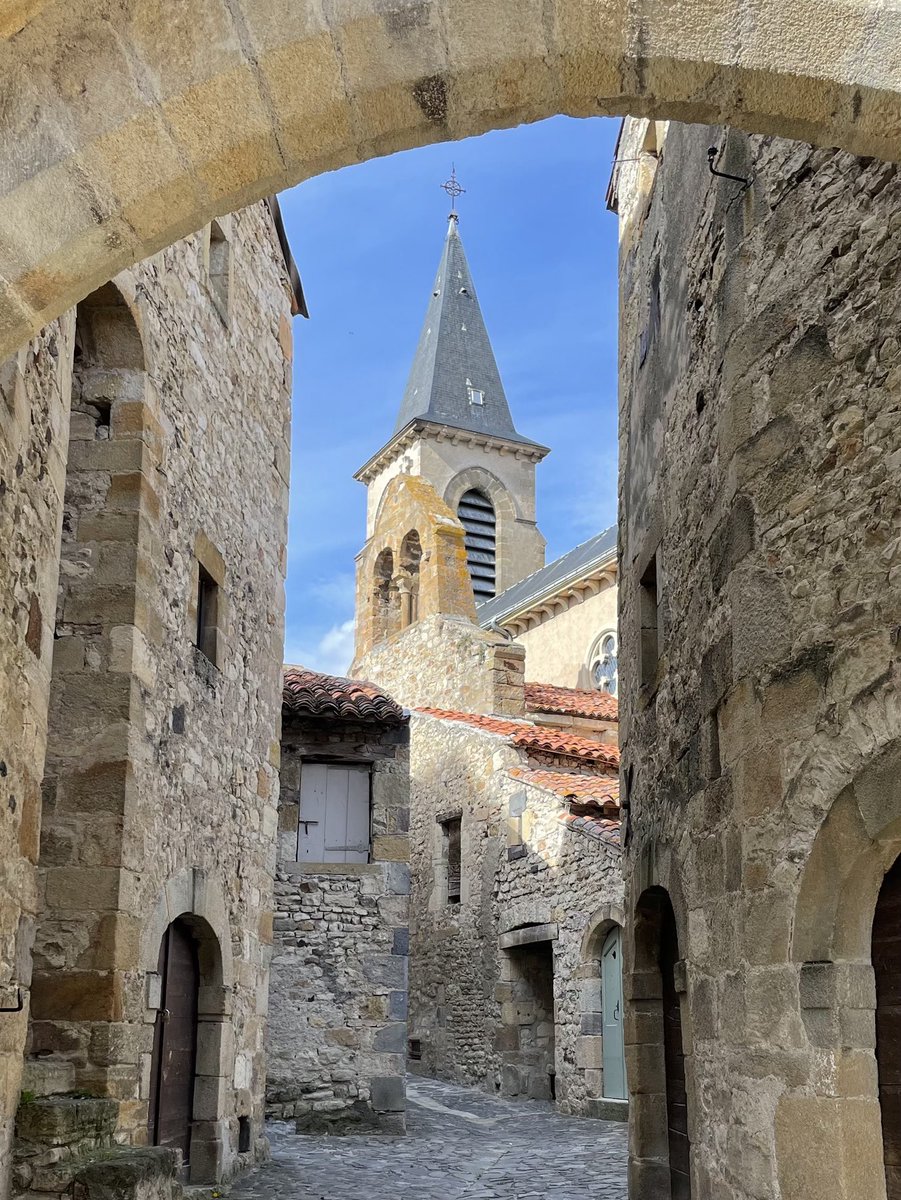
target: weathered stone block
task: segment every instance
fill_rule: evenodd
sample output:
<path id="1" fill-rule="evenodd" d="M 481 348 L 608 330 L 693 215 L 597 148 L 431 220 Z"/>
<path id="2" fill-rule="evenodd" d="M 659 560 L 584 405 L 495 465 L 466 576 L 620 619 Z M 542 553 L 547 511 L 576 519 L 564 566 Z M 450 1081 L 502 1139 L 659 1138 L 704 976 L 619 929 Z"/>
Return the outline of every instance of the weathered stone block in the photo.
<path id="1" fill-rule="evenodd" d="M 405 1085 L 403 1076 L 374 1077 L 370 1084 L 370 1099 L 372 1106 L 376 1111 L 399 1112 L 405 1110 Z"/>

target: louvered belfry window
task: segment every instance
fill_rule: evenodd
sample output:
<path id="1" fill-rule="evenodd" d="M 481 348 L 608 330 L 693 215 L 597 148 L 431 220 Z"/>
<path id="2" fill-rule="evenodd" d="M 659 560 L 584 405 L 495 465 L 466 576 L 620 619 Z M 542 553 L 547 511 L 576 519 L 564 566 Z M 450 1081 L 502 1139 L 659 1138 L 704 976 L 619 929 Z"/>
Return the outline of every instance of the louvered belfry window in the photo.
<path id="1" fill-rule="evenodd" d="M 496 596 L 496 516 L 491 500 L 481 491 L 472 488 L 463 495 L 458 506 L 458 516 L 465 529 L 465 544 L 468 566 L 477 605 Z"/>

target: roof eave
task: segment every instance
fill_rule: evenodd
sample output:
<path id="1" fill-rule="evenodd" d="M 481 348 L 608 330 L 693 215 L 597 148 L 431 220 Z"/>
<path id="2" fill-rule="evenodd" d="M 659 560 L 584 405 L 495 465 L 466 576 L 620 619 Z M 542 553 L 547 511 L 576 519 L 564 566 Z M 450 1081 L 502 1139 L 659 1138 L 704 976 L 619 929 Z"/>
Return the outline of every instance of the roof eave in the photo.
<path id="1" fill-rule="evenodd" d="M 584 566 L 545 590 L 532 596 L 527 600 L 492 616 L 487 623 L 478 622 L 483 629 L 493 624 L 498 624 L 525 616 L 574 584 L 604 571 L 617 561 L 617 550 L 614 546 L 612 551 L 607 552 L 602 556 Z"/>
<path id="2" fill-rule="evenodd" d="M 491 435 L 446 424 L 424 417 L 416 417 L 395 433 L 389 441 L 366 462 L 352 477 L 365 484 L 397 455 L 409 446 L 417 435 L 437 432 L 437 440 L 459 440 L 473 442 L 488 447 L 496 447 L 502 451 L 530 458 L 537 463 L 550 453 L 550 449 L 536 442 L 506 438 L 499 435 Z"/>

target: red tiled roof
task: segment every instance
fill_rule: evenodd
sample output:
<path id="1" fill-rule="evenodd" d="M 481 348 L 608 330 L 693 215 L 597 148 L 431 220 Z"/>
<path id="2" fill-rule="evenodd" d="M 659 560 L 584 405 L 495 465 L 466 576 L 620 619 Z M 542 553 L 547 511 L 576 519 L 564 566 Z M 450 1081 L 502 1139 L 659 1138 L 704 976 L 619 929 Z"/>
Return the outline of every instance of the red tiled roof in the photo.
<path id="1" fill-rule="evenodd" d="M 553 792 L 561 798 L 573 798 L 578 805 L 595 805 L 599 808 L 612 805 L 619 807 L 619 781 L 617 777 L 568 773 L 538 768 L 512 768 L 509 774 L 526 782 Z"/>
<path id="2" fill-rule="evenodd" d="M 570 813 L 561 813 L 559 819 L 570 829 L 581 834 L 609 844 L 621 848 L 620 825 L 619 820 L 602 819 L 577 815 Z"/>
<path id="3" fill-rule="evenodd" d="M 619 752 L 617 748 L 554 729 L 532 723 L 442 709 L 422 708 L 420 712 L 441 719 L 456 721 L 510 738 L 511 742 L 522 749 L 541 752 L 586 762 L 601 764 L 611 769 L 619 770 Z"/>
<path id="4" fill-rule="evenodd" d="M 618 721 L 618 702 L 616 698 L 604 692 L 583 690 L 536 683 L 525 683 L 526 708 L 531 711 Z"/>
<path id="5" fill-rule="evenodd" d="M 402 708 L 381 690 L 371 683 L 317 673 L 299 666 L 285 666 L 283 674 L 283 708 L 293 715 L 327 717 L 348 720 L 363 720 L 395 725 L 403 722 L 405 718 Z"/>

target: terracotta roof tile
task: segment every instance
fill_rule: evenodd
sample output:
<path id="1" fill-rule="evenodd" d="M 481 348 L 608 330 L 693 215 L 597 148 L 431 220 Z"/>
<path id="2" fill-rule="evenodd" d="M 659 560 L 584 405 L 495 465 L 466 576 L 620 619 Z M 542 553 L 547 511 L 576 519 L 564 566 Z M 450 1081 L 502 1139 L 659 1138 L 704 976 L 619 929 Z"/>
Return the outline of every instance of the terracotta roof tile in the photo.
<path id="1" fill-rule="evenodd" d="M 620 824 L 619 820 L 601 819 L 575 815 L 570 813 L 561 813 L 559 819 L 575 832 L 609 844 L 621 849 Z"/>
<path id="2" fill-rule="evenodd" d="M 525 683 L 526 708 L 531 711 L 609 720 L 618 720 L 618 702 L 616 698 L 603 692 L 561 687 L 538 683 Z"/>
<path id="3" fill-rule="evenodd" d="M 572 798 L 580 805 L 596 804 L 599 808 L 611 805 L 619 806 L 619 778 L 606 775 L 595 775 L 577 774 L 538 768 L 512 768 L 509 773 L 514 777 L 554 793 L 564 799 Z"/>
<path id="4" fill-rule="evenodd" d="M 619 750 L 615 747 L 601 744 L 589 739 L 532 723 L 450 710 L 423 708 L 417 711 L 437 718 L 461 722 L 509 738 L 513 744 L 523 749 L 555 755 L 578 761 L 599 764 L 614 770 L 619 769 Z"/>
<path id="5" fill-rule="evenodd" d="M 285 666 L 283 674 L 283 709 L 295 715 L 325 717 L 347 720 L 362 720 L 394 725 L 401 724 L 406 719 L 402 707 L 372 683 L 317 673 L 300 666 Z"/>

